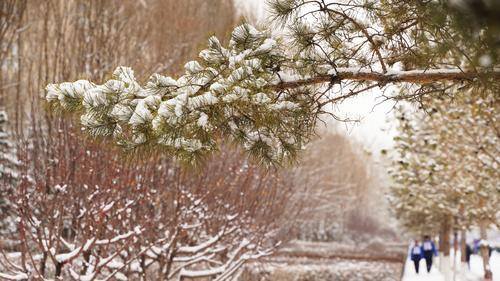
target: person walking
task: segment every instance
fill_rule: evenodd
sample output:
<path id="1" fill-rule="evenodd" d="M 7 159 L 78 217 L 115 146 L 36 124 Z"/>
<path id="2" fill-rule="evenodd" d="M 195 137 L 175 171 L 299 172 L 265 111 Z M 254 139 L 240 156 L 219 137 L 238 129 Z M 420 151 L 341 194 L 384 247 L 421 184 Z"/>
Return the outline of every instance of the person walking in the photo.
<path id="1" fill-rule="evenodd" d="M 431 271 L 433 259 L 433 256 L 437 256 L 438 254 L 437 250 L 434 243 L 430 238 L 430 236 L 426 235 L 422 244 L 422 248 L 423 256 L 426 262 L 427 271 L 428 273 Z"/>
<path id="2" fill-rule="evenodd" d="M 421 245 L 420 245 L 418 240 L 415 240 L 414 245 L 411 247 L 410 252 L 410 257 L 414 264 L 415 270 L 418 275 L 419 272 L 419 265 L 420 261 L 423 257 L 423 253 Z"/>
<path id="3" fill-rule="evenodd" d="M 473 253 L 472 248 L 469 244 L 466 244 L 465 251 L 465 259 L 467 263 L 468 267 L 469 271 L 470 269 L 470 260 L 472 253 Z"/>

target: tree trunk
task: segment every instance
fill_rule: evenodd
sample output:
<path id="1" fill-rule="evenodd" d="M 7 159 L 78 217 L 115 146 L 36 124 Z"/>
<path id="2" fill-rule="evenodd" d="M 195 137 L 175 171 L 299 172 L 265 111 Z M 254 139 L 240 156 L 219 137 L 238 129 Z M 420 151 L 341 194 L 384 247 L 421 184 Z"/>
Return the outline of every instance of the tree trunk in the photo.
<path id="1" fill-rule="evenodd" d="M 487 242 L 487 223 L 483 221 L 480 226 L 480 236 L 481 240 L 480 245 L 480 252 L 483 260 L 484 278 L 485 281 L 491 281 L 492 279 L 492 274 L 489 263 L 489 246 Z"/>
<path id="2" fill-rule="evenodd" d="M 55 270 L 55 274 L 56 280 L 60 280 L 61 275 L 62 273 L 62 269 L 64 264 L 58 262 L 56 265 Z"/>
<path id="3" fill-rule="evenodd" d="M 461 230 L 460 249 L 461 247 L 461 261 L 462 263 L 466 263 L 466 232 L 463 228 L 463 230 Z"/>
<path id="4" fill-rule="evenodd" d="M 439 242 L 440 246 L 440 267 L 446 281 L 451 281 L 453 277 L 452 274 L 450 259 L 450 238 L 451 228 L 449 219 L 446 219 L 442 224 L 440 232 Z"/>
<path id="5" fill-rule="evenodd" d="M 145 255 L 141 255 L 140 260 L 140 264 L 142 272 L 140 274 L 141 278 L 141 281 L 147 281 L 147 277 L 146 272 L 147 268 L 146 265 Z"/>
<path id="6" fill-rule="evenodd" d="M 461 236 L 460 242 L 461 256 L 461 267 L 462 275 L 466 272 L 468 271 L 468 266 L 466 258 L 466 251 L 467 253 L 466 246 L 466 231 L 467 230 L 463 229 L 461 231 L 460 237 Z"/>
<path id="7" fill-rule="evenodd" d="M 170 273 L 173 262 L 173 260 L 176 254 L 176 250 L 174 248 L 169 254 L 169 258 L 168 256 L 167 262 L 165 274 L 165 280 L 168 280 L 168 277 Z M 181 276 L 180 280 L 183 280 Z M 176 244 L 175 242 L 174 247 Z"/>
<path id="8" fill-rule="evenodd" d="M 46 252 L 44 252 L 40 263 L 40 275 L 43 277 L 45 277 L 46 265 L 47 258 L 48 256 Z"/>
<path id="9" fill-rule="evenodd" d="M 87 272 L 88 267 L 90 259 L 90 251 L 84 251 L 83 256 L 84 263 L 81 271 L 80 274 L 83 275 Z"/>
<path id="10" fill-rule="evenodd" d="M 157 275 L 159 276 L 163 276 L 166 270 L 166 266 L 165 259 L 161 253 L 158 259 L 158 271 Z"/>
<path id="11" fill-rule="evenodd" d="M 441 228 L 439 239 L 439 244 L 440 252 L 444 254 L 445 256 L 449 256 L 450 254 L 450 230 L 449 226 L 447 222 L 444 222 Z"/>
<path id="12" fill-rule="evenodd" d="M 452 270 L 453 268 L 453 281 L 457 280 L 456 279 L 457 271 L 457 264 L 458 244 L 459 246 L 458 239 L 458 230 L 456 229 L 454 229 L 453 234 L 453 246 L 454 252 Z"/>

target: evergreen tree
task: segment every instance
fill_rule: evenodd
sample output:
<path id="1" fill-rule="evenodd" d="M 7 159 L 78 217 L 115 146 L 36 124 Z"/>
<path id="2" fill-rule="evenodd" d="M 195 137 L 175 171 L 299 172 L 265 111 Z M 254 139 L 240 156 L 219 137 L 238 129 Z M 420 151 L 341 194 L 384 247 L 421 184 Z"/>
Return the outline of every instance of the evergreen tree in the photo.
<path id="1" fill-rule="evenodd" d="M 498 126 L 500 104 L 495 94 L 478 88 L 456 95 L 452 102 L 439 99 L 432 100 L 427 107 L 431 111 L 400 118 L 399 135 L 396 139 L 396 155 L 392 171 L 394 182 L 390 197 L 395 211 L 405 226 L 417 232 L 439 230 L 449 236 L 450 227 L 457 229 L 467 229 L 477 226 L 481 231 L 481 239 L 486 240 L 486 230 L 492 225 L 499 226 L 500 203 L 499 164 L 498 160 L 500 156 Z M 483 248 L 483 257 L 486 277 L 492 275 L 487 266 L 489 261 L 487 250 Z"/>
<path id="2" fill-rule="evenodd" d="M 3 110 L 0 109 L 0 238 L 0 247 L 6 242 L 6 238 L 15 228 L 13 217 L 13 208 L 12 204 L 9 200 L 10 195 L 12 194 L 12 190 L 15 186 L 19 178 L 18 170 L 19 164 L 16 154 L 15 146 L 11 141 L 7 126 L 8 124 L 8 120 L 7 113 Z"/>
<path id="3" fill-rule="evenodd" d="M 439 233 L 440 223 L 444 217 L 448 215 L 448 209 L 442 204 L 447 202 L 441 200 L 444 198 L 439 198 L 443 193 L 440 185 L 438 171 L 442 169 L 442 165 L 436 161 L 436 151 L 438 141 L 426 125 L 421 119 L 409 117 L 401 108 L 398 115 L 399 125 L 398 136 L 394 138 L 395 142 L 395 153 L 393 164 L 390 170 L 393 179 L 393 183 L 389 200 L 393 206 L 393 210 L 396 216 L 405 227 L 411 231 L 420 234 Z M 437 208 L 440 203 L 442 208 Z"/>
<path id="4" fill-rule="evenodd" d="M 152 75 L 147 84 L 142 87 L 135 78 L 131 69 L 124 67 L 117 68 L 112 79 L 100 85 L 84 80 L 71 83 L 51 84 L 47 86 L 47 98 L 50 103 L 68 111 L 78 111 L 83 125 L 91 135 L 113 137 L 116 142 L 129 150 L 154 149 L 193 163 L 217 149 L 219 137 L 227 138 L 243 146 L 249 154 L 266 163 L 280 163 L 292 159 L 313 134 L 316 123 L 327 106 L 376 87 L 384 90 L 388 84 L 399 84 L 403 90 L 389 98 L 415 100 L 431 94 L 452 94 L 456 84 L 465 87 L 481 84 L 497 90 L 500 74 L 493 55 L 485 61 L 483 48 L 487 42 L 479 33 L 474 41 L 459 31 L 445 12 L 447 8 L 436 1 L 398 1 L 392 0 L 374 1 L 362 0 L 343 2 L 292 0 L 271 0 L 269 4 L 274 19 L 273 24 L 280 27 L 283 35 L 274 35 L 269 31 L 260 31 L 247 24 L 235 28 L 228 46 L 224 47 L 215 37 L 210 38 L 208 48 L 200 52 L 200 59 L 185 64 L 185 74 L 177 79 L 157 74 Z"/>
<path id="5" fill-rule="evenodd" d="M 498 16 L 500 13 L 500 2 L 495 0 L 460 0 L 458 1 L 448 1 L 449 3 L 444 2 L 450 9 L 459 28 L 463 28 L 464 32 L 475 33 L 479 30 L 487 28 L 485 36 L 489 37 L 492 48 L 498 48 L 500 43 L 500 19 Z"/>

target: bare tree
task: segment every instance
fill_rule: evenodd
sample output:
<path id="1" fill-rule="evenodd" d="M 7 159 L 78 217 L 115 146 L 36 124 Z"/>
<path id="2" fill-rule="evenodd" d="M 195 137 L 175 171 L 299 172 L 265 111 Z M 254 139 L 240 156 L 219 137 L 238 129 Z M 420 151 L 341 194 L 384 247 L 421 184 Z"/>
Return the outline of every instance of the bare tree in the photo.
<path id="1" fill-rule="evenodd" d="M 247 162 L 243 154 L 228 148 L 218 157 L 212 159 L 206 169 L 191 173 L 171 160 L 157 158 L 146 161 L 124 161 L 116 151 L 96 150 L 92 149 L 96 144 L 82 142 L 80 134 L 67 132 L 70 125 L 60 121 L 58 128 L 59 135 L 55 140 L 51 158 L 40 149 L 44 139 L 34 134 L 21 153 L 24 171 L 21 183 L 13 195 L 18 217 L 18 254 L 4 253 L 1 259 L 0 271 L 3 278 L 10 280 L 47 278 L 51 277 L 78 280 L 111 279 L 170 280 L 187 277 L 199 278 L 212 276 L 222 280 L 229 278 L 247 261 L 270 254 L 276 246 L 277 221 L 288 195 L 277 173 L 263 170 Z"/>
<path id="2" fill-rule="evenodd" d="M 380 230 L 381 223 L 377 221 L 376 214 L 380 212 L 379 203 L 372 195 L 376 192 L 380 192 L 380 185 L 373 169 L 374 163 L 370 156 L 366 154 L 361 145 L 355 144 L 339 132 L 325 132 L 320 139 L 314 141 L 307 146 L 300 163 L 294 168 L 287 172 L 287 178 L 291 178 L 293 195 L 288 212 L 293 212 L 291 216 L 296 218 L 298 232 L 295 237 L 306 240 L 333 241 L 340 241 L 352 236 L 362 237 L 351 233 L 369 233 L 374 234 Z M 299 216 L 295 213 L 299 209 Z"/>

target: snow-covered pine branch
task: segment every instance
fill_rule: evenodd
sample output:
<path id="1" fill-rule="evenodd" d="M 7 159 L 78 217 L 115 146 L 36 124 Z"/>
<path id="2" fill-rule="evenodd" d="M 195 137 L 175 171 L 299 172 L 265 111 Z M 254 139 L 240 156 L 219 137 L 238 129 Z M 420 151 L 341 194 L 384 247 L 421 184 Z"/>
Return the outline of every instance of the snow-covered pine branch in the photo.
<path id="1" fill-rule="evenodd" d="M 73 83 L 51 84 L 47 86 L 47 100 L 61 109 L 80 112 L 82 124 L 91 135 L 113 137 L 117 143 L 129 149 L 153 147 L 184 160 L 191 161 L 217 149 L 217 136 L 227 138 L 240 144 L 255 157 L 266 162 L 279 162 L 293 157 L 307 139 L 314 124 L 315 113 L 310 105 L 312 99 L 302 91 L 286 93 L 274 90 L 268 86 L 278 82 L 277 69 L 285 59 L 283 47 L 266 32 L 257 31 L 254 27 L 246 24 L 234 29 L 228 49 L 224 48 L 215 37 L 210 38 L 208 49 L 201 51 L 199 61 L 188 62 L 185 66 L 185 74 L 177 79 L 156 74 L 152 75 L 144 87 L 139 84 L 130 68 L 119 67 L 115 70 L 113 79 L 99 85 L 82 79 Z"/>
<path id="2" fill-rule="evenodd" d="M 120 145 L 130 150 L 138 148 L 154 148 L 188 162 L 192 162 L 218 149 L 218 137 L 227 138 L 242 145 L 251 155 L 264 162 L 279 163 L 293 158 L 311 136 L 323 106 L 328 103 L 322 85 L 346 81 L 375 82 L 382 86 L 387 84 L 404 82 L 425 84 L 434 82 L 471 81 L 484 75 L 495 78 L 500 77 L 500 71 L 483 73 L 476 70 L 438 69 L 403 71 L 389 70 L 382 72 L 360 67 L 341 68 L 330 65 L 316 66 L 313 72 L 305 73 L 302 66 L 304 59 L 288 59 L 283 38 L 274 37 L 267 31 L 259 31 L 246 23 L 234 29 L 228 48 L 224 48 L 216 37 L 210 38 L 208 48 L 200 52 L 200 60 L 188 62 L 185 66 L 185 74 L 177 79 L 153 73 L 146 85 L 141 86 L 130 68 L 118 67 L 113 74 L 114 78 L 100 85 L 84 80 L 47 85 L 46 98 L 51 104 L 68 111 L 75 111 L 81 114 L 81 122 L 90 135 L 111 137 Z"/>

